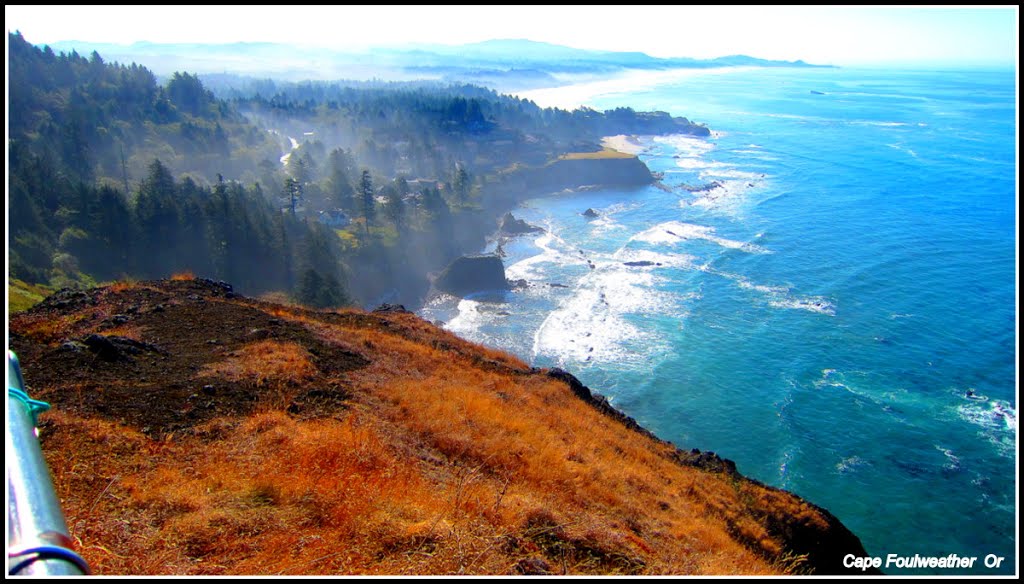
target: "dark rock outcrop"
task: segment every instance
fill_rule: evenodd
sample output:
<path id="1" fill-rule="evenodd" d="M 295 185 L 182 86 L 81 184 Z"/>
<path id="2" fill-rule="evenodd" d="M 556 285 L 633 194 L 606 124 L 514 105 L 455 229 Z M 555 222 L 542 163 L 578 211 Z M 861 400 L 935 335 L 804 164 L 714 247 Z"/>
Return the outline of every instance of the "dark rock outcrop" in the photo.
<path id="1" fill-rule="evenodd" d="M 509 290 L 509 285 L 505 276 L 504 266 L 500 258 L 496 255 L 478 255 L 474 256 L 463 256 L 455 260 L 444 269 L 434 282 L 435 289 L 458 296 L 463 296 L 478 292 L 500 290 Z"/>
<path id="2" fill-rule="evenodd" d="M 583 216 L 589 219 L 591 219 L 599 217 L 599 213 L 592 208 L 588 208 L 585 212 L 582 213 Z"/>
<path id="3" fill-rule="evenodd" d="M 97 358 L 107 361 L 130 360 L 132 355 L 137 355 L 144 351 L 160 352 L 159 348 L 151 344 L 120 336 L 106 336 L 98 334 L 91 334 L 81 341 L 89 350 L 96 354 Z"/>
<path id="4" fill-rule="evenodd" d="M 713 181 L 708 183 L 698 185 L 694 185 L 684 184 L 680 186 L 688 192 L 694 193 L 707 192 L 713 190 L 722 186 L 721 182 Z"/>
<path id="5" fill-rule="evenodd" d="M 627 158 L 559 159 L 543 167 L 536 169 L 528 176 L 527 185 L 531 190 L 552 192 L 567 189 L 574 189 L 586 186 L 613 187 L 637 187 L 652 184 L 655 180 L 648 167 L 636 157 Z"/>
<path id="6" fill-rule="evenodd" d="M 579 398 L 605 415 L 618 421 L 628 428 L 656 440 L 661 441 L 655 435 L 643 427 L 633 418 L 628 416 L 612 406 L 604 396 L 593 392 L 572 374 L 559 368 L 552 368 L 546 374 L 550 377 L 562 381 L 567 384 L 572 392 Z"/>
<path id="7" fill-rule="evenodd" d="M 499 229 L 503 234 L 510 235 L 516 235 L 530 233 L 543 232 L 544 229 L 530 224 L 521 219 L 515 218 L 510 211 L 502 217 Z"/>
<path id="8" fill-rule="evenodd" d="M 385 303 L 380 305 L 371 312 L 376 313 L 393 313 L 412 314 L 412 312 L 406 309 L 405 305 L 399 304 L 395 304 Z"/>

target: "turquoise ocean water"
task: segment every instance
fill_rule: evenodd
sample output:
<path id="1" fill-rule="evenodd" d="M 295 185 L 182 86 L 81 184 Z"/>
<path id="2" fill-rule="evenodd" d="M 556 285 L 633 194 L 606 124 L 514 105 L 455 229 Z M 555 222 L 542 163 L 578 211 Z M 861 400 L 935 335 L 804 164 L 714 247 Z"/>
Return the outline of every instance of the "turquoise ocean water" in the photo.
<path id="1" fill-rule="evenodd" d="M 639 138 L 640 158 L 663 177 L 664 188 L 583 191 L 529 200 L 514 214 L 548 230 L 503 245 L 508 278 L 529 280 L 528 289 L 467 299 L 438 299 L 420 312 L 465 337 L 511 351 L 536 366 L 563 366 L 661 437 L 683 448 L 711 450 L 736 461 L 741 473 L 798 494 L 829 509 L 860 537 L 871 555 L 978 556 L 973 574 L 1012 573 L 1015 568 L 1017 406 L 1015 357 L 1016 201 L 1015 79 L 1012 71 L 901 72 L 843 69 L 750 69 L 683 77 L 657 85 L 589 96 L 588 106 L 670 111 L 707 124 L 715 132 L 708 140 L 677 136 Z M 989 553 L 1007 558 L 999 569 L 986 569 L 981 562 Z M 581 216 L 588 207 L 599 212 L 597 220 Z"/>

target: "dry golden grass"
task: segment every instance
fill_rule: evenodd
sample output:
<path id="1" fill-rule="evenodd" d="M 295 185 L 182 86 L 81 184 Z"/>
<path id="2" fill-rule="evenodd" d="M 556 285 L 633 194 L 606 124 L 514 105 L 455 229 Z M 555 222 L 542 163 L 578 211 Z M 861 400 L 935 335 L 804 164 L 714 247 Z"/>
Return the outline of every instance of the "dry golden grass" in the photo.
<path id="1" fill-rule="evenodd" d="M 127 291 L 133 289 L 139 285 L 135 280 L 125 279 L 127 280 L 120 280 L 109 285 L 107 288 L 108 291 L 114 293 L 119 293 Z"/>
<path id="2" fill-rule="evenodd" d="M 600 151 L 590 152 L 578 152 L 563 154 L 557 160 L 584 160 L 607 159 L 624 159 L 635 158 L 635 155 L 630 154 L 616 150 L 604 146 Z"/>
<path id="3" fill-rule="evenodd" d="M 98 574 L 514 574 L 539 570 L 559 574 L 774 574 L 799 571 L 802 559 L 787 552 L 749 510 L 783 509 L 815 519 L 813 510 L 790 495 L 673 463 L 670 446 L 628 430 L 575 397 L 564 383 L 530 372 L 528 366 L 510 355 L 477 347 L 409 315 L 374 315 L 348 310 L 322 315 L 295 307 L 262 307 L 279 319 L 307 327 L 325 341 L 363 355 L 370 364 L 326 380 L 307 349 L 295 343 L 269 339 L 245 344 L 202 368 L 182 375 L 274 388 L 286 386 L 314 389 L 327 383 L 342 384 L 351 395 L 343 412 L 308 420 L 289 415 L 286 401 L 245 416 L 217 417 L 187 431 L 153 437 L 114 422 L 68 412 L 48 413 L 41 437 L 70 526 L 85 556 Z"/>
<path id="4" fill-rule="evenodd" d="M 86 319 L 88 315 L 81 313 L 74 313 L 55 317 L 47 314 L 35 314 L 20 313 L 11 315 L 9 321 L 12 327 L 16 327 L 26 336 L 44 345 L 53 345 L 65 339 L 78 323 Z"/>
<path id="5" fill-rule="evenodd" d="M 122 337 L 138 341 L 143 341 L 146 328 L 130 324 L 124 324 L 105 329 L 100 334 L 107 336 L 115 336 Z"/>
<path id="6" fill-rule="evenodd" d="M 176 273 L 171 276 L 170 280 L 175 281 L 188 281 L 195 280 L 195 275 L 190 271 L 185 271 Z"/>
<path id="7" fill-rule="evenodd" d="M 230 381 L 254 381 L 258 387 L 270 382 L 295 384 L 312 379 L 317 373 L 316 367 L 312 364 L 308 351 L 296 343 L 264 340 L 248 344 L 239 349 L 228 354 L 227 359 L 204 366 L 198 375 L 202 377 L 220 377 Z"/>

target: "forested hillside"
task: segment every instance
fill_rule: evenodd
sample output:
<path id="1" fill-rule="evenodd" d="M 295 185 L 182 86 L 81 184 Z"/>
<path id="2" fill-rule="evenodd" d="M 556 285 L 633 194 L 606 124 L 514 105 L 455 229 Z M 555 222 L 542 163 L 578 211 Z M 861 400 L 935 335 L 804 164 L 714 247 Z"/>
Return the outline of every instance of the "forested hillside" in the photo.
<path id="1" fill-rule="evenodd" d="M 175 73 L 162 85 L 144 66 L 107 63 L 95 52 L 89 57 L 34 47 L 18 33 L 9 34 L 10 104 L 9 168 L 10 276 L 30 283 L 54 286 L 87 285 L 114 279 L 166 277 L 180 270 L 229 281 L 249 295 L 281 290 L 298 301 L 322 306 L 390 300 L 416 304 L 428 290 L 427 272 L 440 269 L 454 257 L 479 248 L 509 204 L 532 193 L 521 192 L 521 169 L 540 169 L 566 152 L 597 150 L 600 136 L 619 133 L 707 133 L 707 128 L 663 113 L 639 113 L 627 108 L 611 111 L 542 109 L 530 102 L 469 85 L 447 86 L 425 83 L 280 83 L 222 76 L 215 81 L 217 96 L 195 74 Z"/>
<path id="2" fill-rule="evenodd" d="M 90 58 L 35 48 L 16 33 L 9 36 L 10 98 L 9 135 L 9 275 L 26 281 L 61 286 L 120 278 L 166 276 L 178 271 L 190 271 L 231 280 L 248 291 L 295 290 L 305 278 L 333 282 L 337 301 L 344 302 L 339 244 L 333 233 L 316 223 L 277 210 L 259 182 L 224 181 L 224 176 L 244 176 L 259 166 L 258 161 L 279 156 L 277 143 L 224 102 L 213 97 L 193 75 L 177 74 L 164 86 L 157 85 L 155 77 L 143 67 L 108 64 L 95 52 Z"/>

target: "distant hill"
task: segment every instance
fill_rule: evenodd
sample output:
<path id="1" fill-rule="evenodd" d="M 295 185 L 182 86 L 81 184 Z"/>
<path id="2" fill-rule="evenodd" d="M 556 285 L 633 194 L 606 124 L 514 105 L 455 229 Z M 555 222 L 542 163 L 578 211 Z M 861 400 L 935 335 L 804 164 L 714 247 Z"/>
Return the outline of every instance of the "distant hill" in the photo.
<path id="1" fill-rule="evenodd" d="M 371 303 L 384 297 L 414 306 L 429 290 L 428 275 L 462 254 L 479 249 L 499 217 L 531 191 L 510 189 L 511 168 L 538 168 L 566 153 L 598 150 L 601 136 L 636 133 L 709 135 L 708 127 L 663 112 L 557 110 L 477 86 L 422 82 L 286 82 L 222 74 L 203 82 L 198 75 L 176 72 L 163 84 L 145 66 L 120 64 L 94 51 L 87 55 L 36 47 L 17 33 L 9 33 L 9 265 L 13 278 L 57 288 L 129 277 L 154 278 L 187 271 L 233 282 L 252 295 L 274 290 L 309 298 L 321 280 L 338 293 L 321 297 L 320 307 L 351 301 Z M 572 188 L 602 182 L 578 173 L 559 188 Z M 279 45 L 238 44 L 252 54 L 271 54 Z M 323 221 L 341 212 L 345 222 Z M 177 45 L 183 50 L 197 50 L 201 45 Z"/>
<path id="2" fill-rule="evenodd" d="M 742 55 L 705 59 L 653 57 L 640 52 L 620 52 L 587 50 L 522 39 L 499 39 L 457 46 L 424 44 L 372 49 L 356 52 L 268 43 L 191 44 L 162 44 L 143 42 L 127 45 L 73 41 L 63 41 L 49 45 L 56 51 L 87 53 L 96 50 L 108 58 L 126 62 L 139 62 L 162 76 L 181 70 L 203 73 L 230 72 L 249 75 L 264 75 L 287 80 L 322 79 L 366 79 L 407 80 L 421 78 L 478 83 L 490 81 L 497 88 L 551 85 L 555 74 L 606 74 L 628 69 L 706 68 L 740 66 L 779 67 L 817 67 L 801 61 L 766 60 Z"/>
<path id="3" fill-rule="evenodd" d="M 866 556 L 860 541 L 831 514 L 787 492 L 742 477 L 731 462 L 708 452 L 683 451 L 653 436 L 565 371 L 534 369 L 508 355 L 469 343 L 395 306 L 371 313 L 354 310 L 323 312 L 242 297 L 224 283 L 184 277 L 174 280 L 124 283 L 83 291 L 64 290 L 10 320 L 10 346 L 19 356 L 30 395 L 52 403 L 52 410 L 40 416 L 40 438 L 72 535 L 97 575 L 316 574 L 774 574 L 843 573 L 843 555 Z"/>

